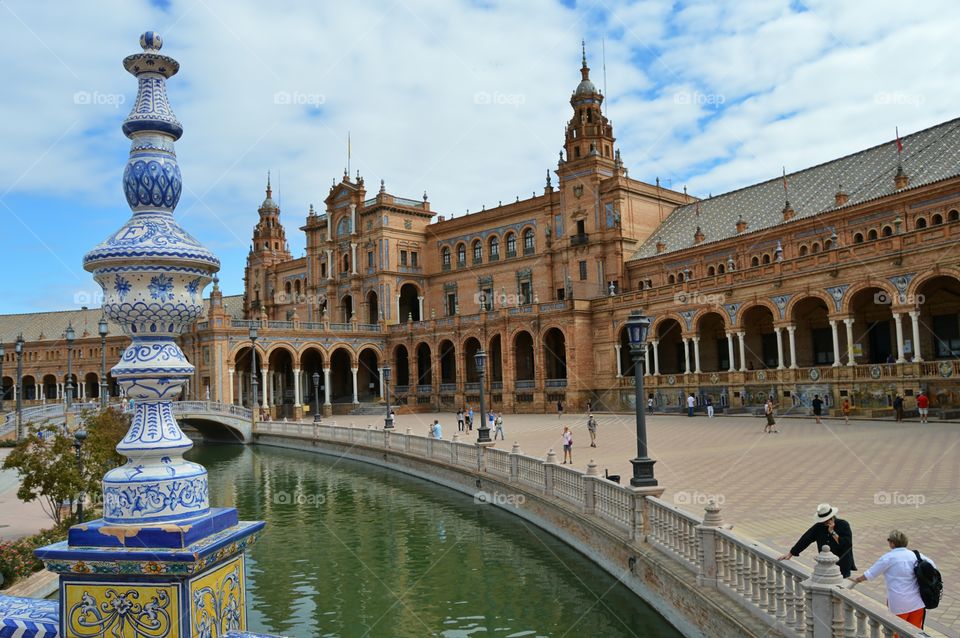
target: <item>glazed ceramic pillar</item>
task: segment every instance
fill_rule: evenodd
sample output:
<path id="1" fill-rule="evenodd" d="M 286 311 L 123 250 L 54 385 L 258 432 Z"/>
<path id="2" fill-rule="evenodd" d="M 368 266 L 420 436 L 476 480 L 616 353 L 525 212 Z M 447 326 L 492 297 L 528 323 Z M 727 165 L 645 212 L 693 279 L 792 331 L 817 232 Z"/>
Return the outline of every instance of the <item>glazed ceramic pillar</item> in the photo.
<path id="1" fill-rule="evenodd" d="M 777 345 L 778 369 L 785 369 L 784 356 L 782 333 L 782 327 L 775 327 L 774 330 L 775 330 Z"/>
<path id="2" fill-rule="evenodd" d="M 263 382 L 261 390 L 261 407 L 265 409 L 270 408 L 269 396 L 272 383 L 272 380 L 269 369 L 266 365 L 261 368 Z"/>
<path id="3" fill-rule="evenodd" d="M 895 323 L 895 328 L 897 348 L 897 356 L 896 363 L 904 363 L 906 360 L 904 354 L 904 341 L 902 319 L 902 313 L 894 312 L 893 316 Z"/>
<path id="4" fill-rule="evenodd" d="M 324 405 L 329 406 L 331 405 L 331 368 L 327 367 L 323 368 L 324 378 Z"/>
<path id="5" fill-rule="evenodd" d="M 913 343 L 912 347 L 913 353 L 913 361 L 917 362 L 921 362 L 923 361 L 920 343 L 919 318 L 919 311 L 910 311 L 909 313 L 912 323 L 912 329 Z"/>
<path id="6" fill-rule="evenodd" d="M 831 319 L 829 322 L 831 327 L 834 361 L 832 365 L 835 367 L 841 366 L 840 357 L 840 349 L 838 329 L 837 321 Z"/>
<path id="7" fill-rule="evenodd" d="M 59 574 L 60 637 L 113 635 L 196 638 L 246 629 L 244 551 L 263 526 L 262 522 L 239 522 L 235 508 L 210 508 L 206 468 L 182 457 L 193 446 L 174 419 L 171 403 L 195 371 L 176 342 L 204 314 L 203 290 L 220 267 L 219 260 L 178 224 L 173 215 L 182 187 L 174 144 L 183 132 L 167 101 L 165 81 L 179 71 L 178 61 L 160 54 L 161 36 L 148 31 L 139 39 L 144 52 L 125 57 L 122 65 L 138 79 L 138 94 L 121 129 L 132 142 L 122 182 L 132 218 L 84 256 L 84 266 L 103 289 L 103 312 L 132 341 L 111 372 L 135 406 L 130 428 L 115 449 L 128 460 L 103 476 L 103 518 L 69 528 L 67 540 L 35 550 L 48 569 Z"/>
<path id="8" fill-rule="evenodd" d="M 843 319 L 846 327 L 848 358 L 847 366 L 855 366 L 854 338 L 853 334 L 854 319 L 852 318 Z"/>
<path id="9" fill-rule="evenodd" d="M 790 369 L 796 369 L 799 367 L 797 362 L 796 347 L 796 326 L 791 324 L 787 326 L 790 356 Z"/>
<path id="10" fill-rule="evenodd" d="M 735 372 L 735 353 L 733 343 L 733 333 L 727 332 L 726 334 L 728 349 L 728 372 Z"/>
<path id="11" fill-rule="evenodd" d="M 301 371 L 298 367 L 293 369 L 294 381 L 294 407 L 298 408 L 301 407 Z"/>
<path id="12" fill-rule="evenodd" d="M 658 349 L 659 341 L 654 339 L 651 343 L 653 351 L 654 369 L 654 375 L 660 376 L 659 359 L 659 354 Z"/>
<path id="13" fill-rule="evenodd" d="M 687 337 L 682 339 L 683 344 L 684 360 L 684 373 L 688 375 L 691 371 L 690 364 L 690 356 L 688 344 L 689 340 Z"/>
<path id="14" fill-rule="evenodd" d="M 747 372 L 746 359 L 745 331 L 738 331 L 737 335 L 739 342 L 740 372 Z"/>
<path id="15" fill-rule="evenodd" d="M 352 377 L 352 402 L 355 404 L 359 403 L 358 398 L 358 372 L 359 368 L 355 367 L 351 367 Z"/>
<path id="16" fill-rule="evenodd" d="M 621 348 L 621 344 L 614 344 L 615 353 L 616 373 L 617 379 L 622 377 Z"/>

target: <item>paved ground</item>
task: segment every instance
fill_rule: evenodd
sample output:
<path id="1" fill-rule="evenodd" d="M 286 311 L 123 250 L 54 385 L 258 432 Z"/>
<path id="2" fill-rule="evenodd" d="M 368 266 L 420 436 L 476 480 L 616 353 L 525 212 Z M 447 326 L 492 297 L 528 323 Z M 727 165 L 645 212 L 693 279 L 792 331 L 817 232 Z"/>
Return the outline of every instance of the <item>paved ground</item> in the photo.
<path id="1" fill-rule="evenodd" d="M 0 540 L 13 540 L 53 526 L 52 520 L 44 512 L 38 500 L 30 503 L 23 503 L 18 499 L 16 494 L 19 484 L 16 470 L 0 470 Z M 1 448 L 0 453 L 0 466 L 10 452 L 11 448 Z"/>
<path id="2" fill-rule="evenodd" d="M 943 573 L 947 591 L 940 608 L 930 613 L 928 626 L 960 637 L 960 554 L 955 547 L 960 543 L 960 424 L 938 423 L 854 421 L 846 427 L 841 420 L 826 420 L 818 426 L 812 418 L 780 418 L 778 434 L 763 434 L 764 419 L 748 416 L 715 418 L 655 415 L 648 419 L 649 448 L 660 484 L 666 488 L 664 498 L 695 513 L 713 496 L 721 503 L 725 523 L 783 553 L 811 523 L 818 502 L 835 504 L 854 531 L 855 558 L 861 573 L 888 548 L 885 539 L 890 529 L 899 528 L 908 534 L 911 546 L 934 558 Z M 599 447 L 590 449 L 585 415 L 509 415 L 504 416 L 507 449 L 516 440 L 525 453 L 543 457 L 552 446 L 562 461 L 560 437 L 564 423 L 574 431 L 574 462 L 581 469 L 593 458 L 601 471 L 620 474 L 626 483 L 632 471 L 629 459 L 635 455 L 635 420 L 633 415 L 597 414 Z M 444 437 L 449 439 L 457 428 L 454 414 L 399 415 L 397 427 L 425 435 L 434 418 L 440 418 Z M 883 601 L 884 589 L 880 582 L 860 584 L 859 589 Z M 367 417 L 337 417 L 338 423 L 355 419 L 358 426 L 373 421 Z M 811 567 L 814 551 L 811 547 L 798 559 Z"/>

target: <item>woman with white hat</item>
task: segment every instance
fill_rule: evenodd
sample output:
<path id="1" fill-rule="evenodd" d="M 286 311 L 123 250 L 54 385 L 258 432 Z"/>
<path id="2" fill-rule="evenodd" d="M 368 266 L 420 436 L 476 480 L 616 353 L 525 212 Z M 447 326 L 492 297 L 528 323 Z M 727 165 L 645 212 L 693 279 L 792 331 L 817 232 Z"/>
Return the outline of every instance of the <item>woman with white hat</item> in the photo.
<path id="1" fill-rule="evenodd" d="M 832 553 L 838 557 L 838 565 L 844 578 L 848 578 L 851 572 L 857 570 L 854 560 L 852 545 L 852 531 L 848 522 L 842 519 L 835 518 L 839 509 L 826 503 L 822 503 L 817 506 L 814 523 L 800 538 L 787 554 L 780 556 L 778 560 L 788 560 L 801 554 L 810 544 L 815 543 L 818 550 L 825 545 L 829 546 Z"/>

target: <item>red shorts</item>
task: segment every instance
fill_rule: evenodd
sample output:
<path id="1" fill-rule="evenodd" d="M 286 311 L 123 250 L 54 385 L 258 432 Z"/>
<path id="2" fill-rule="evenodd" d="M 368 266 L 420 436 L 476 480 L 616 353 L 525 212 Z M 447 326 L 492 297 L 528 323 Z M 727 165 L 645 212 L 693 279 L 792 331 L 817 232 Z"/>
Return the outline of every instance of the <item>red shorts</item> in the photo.
<path id="1" fill-rule="evenodd" d="M 922 629 L 925 621 L 925 608 L 921 608 L 913 611 L 901 614 L 897 614 L 898 617 L 917 627 Z"/>

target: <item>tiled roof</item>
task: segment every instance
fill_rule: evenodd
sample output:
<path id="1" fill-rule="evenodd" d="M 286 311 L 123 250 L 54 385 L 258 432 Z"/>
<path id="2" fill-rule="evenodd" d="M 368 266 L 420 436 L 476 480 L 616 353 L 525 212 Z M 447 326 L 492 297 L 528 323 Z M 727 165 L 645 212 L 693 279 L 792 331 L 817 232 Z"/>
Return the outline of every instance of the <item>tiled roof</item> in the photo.
<path id="1" fill-rule="evenodd" d="M 700 201 L 698 215 L 696 203 L 676 208 L 630 259 L 650 258 L 657 255 L 656 245 L 660 240 L 667 246 L 661 255 L 689 248 L 695 245 L 694 235 L 699 225 L 705 237 L 703 243 L 715 242 L 735 236 L 737 220 L 741 217 L 748 223 L 746 233 L 768 228 L 784 223 L 785 195 L 781 177 Z M 802 219 L 835 209 L 835 196 L 840 185 L 849 198 L 846 207 L 892 194 L 897 166 L 896 142 L 892 140 L 877 146 L 794 173 L 787 175 L 789 202 L 794 211 L 794 219 Z M 960 117 L 903 137 L 902 166 L 909 179 L 909 188 L 931 183 L 960 174 Z"/>
<path id="2" fill-rule="evenodd" d="M 98 323 L 102 314 L 100 308 L 76 310 L 0 315 L 0 338 L 8 347 L 8 352 L 12 352 L 12 344 L 18 334 L 22 333 L 27 342 L 43 340 L 61 340 L 68 323 L 72 323 L 75 330 L 77 339 L 83 338 L 84 330 L 88 333 L 86 338 L 98 338 Z M 243 318 L 242 295 L 223 296 L 223 307 L 232 318 Z M 108 320 L 110 337 L 122 334 L 120 326 Z M 205 306 L 209 309 L 209 297 L 205 302 Z"/>

